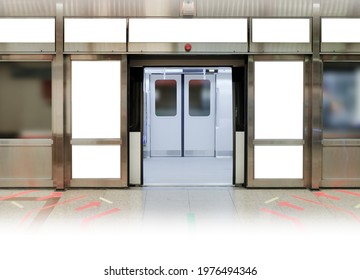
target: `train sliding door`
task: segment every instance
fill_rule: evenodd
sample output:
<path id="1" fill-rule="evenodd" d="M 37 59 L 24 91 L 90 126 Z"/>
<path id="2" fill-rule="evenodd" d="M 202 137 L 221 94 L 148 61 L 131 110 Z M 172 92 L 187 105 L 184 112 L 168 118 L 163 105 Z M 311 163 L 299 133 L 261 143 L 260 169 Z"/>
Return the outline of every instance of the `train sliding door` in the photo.
<path id="1" fill-rule="evenodd" d="M 150 135 L 151 139 L 151 146 L 150 157 L 169 156 L 175 157 L 202 156 L 215 157 L 215 151 L 215 80 L 213 76 L 208 75 L 204 76 L 194 75 L 167 75 L 165 78 L 161 75 L 152 75 L 150 79 L 151 83 L 150 90 L 151 95 L 150 99 L 151 129 Z M 182 87 L 182 78 L 184 82 Z"/>
<path id="2" fill-rule="evenodd" d="M 150 134 L 151 140 L 151 151 L 150 153 L 151 157 L 162 156 L 182 156 L 182 113 L 181 82 L 181 75 L 167 75 L 165 79 L 162 75 L 151 75 L 151 96 L 150 100 L 151 126 L 151 130 Z"/>
<path id="3" fill-rule="evenodd" d="M 184 156 L 208 156 L 215 157 L 215 80 L 214 76 L 206 75 L 185 75 L 184 80 L 184 141 Z"/>

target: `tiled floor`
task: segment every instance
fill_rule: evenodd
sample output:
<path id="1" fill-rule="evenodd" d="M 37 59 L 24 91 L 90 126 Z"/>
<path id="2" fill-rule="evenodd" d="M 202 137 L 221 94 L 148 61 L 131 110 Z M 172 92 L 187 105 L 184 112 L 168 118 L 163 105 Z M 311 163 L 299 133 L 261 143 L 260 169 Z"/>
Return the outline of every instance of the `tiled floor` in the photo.
<path id="1" fill-rule="evenodd" d="M 169 226 L 167 227 L 191 228 L 231 226 L 244 227 L 263 226 L 261 227 L 275 226 L 293 228 L 304 228 L 316 225 L 329 224 L 338 227 L 349 225 L 360 229 L 360 190 L 324 190 L 316 192 L 305 189 L 251 189 L 228 187 L 142 187 L 144 188 L 112 189 L 92 189 L 70 190 L 55 193 L 51 190 L 32 190 L 26 189 L 0 190 L 0 220 L 2 231 L 23 230 L 63 227 L 82 230 L 109 228 L 116 230 L 123 230 L 132 226 L 148 227 Z"/>

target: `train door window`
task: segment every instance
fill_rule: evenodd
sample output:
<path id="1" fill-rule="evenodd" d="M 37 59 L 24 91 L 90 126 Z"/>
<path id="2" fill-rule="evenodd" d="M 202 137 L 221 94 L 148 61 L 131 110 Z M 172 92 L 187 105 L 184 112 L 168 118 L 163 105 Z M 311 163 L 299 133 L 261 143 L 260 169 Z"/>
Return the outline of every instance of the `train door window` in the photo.
<path id="1" fill-rule="evenodd" d="M 210 81 L 208 80 L 190 80 L 189 83 L 189 112 L 190 116 L 209 116 L 210 112 Z"/>
<path id="2" fill-rule="evenodd" d="M 174 80 L 156 80 L 155 85 L 155 110 L 156 116 L 174 116 L 177 114 L 176 89 L 176 81 Z"/>

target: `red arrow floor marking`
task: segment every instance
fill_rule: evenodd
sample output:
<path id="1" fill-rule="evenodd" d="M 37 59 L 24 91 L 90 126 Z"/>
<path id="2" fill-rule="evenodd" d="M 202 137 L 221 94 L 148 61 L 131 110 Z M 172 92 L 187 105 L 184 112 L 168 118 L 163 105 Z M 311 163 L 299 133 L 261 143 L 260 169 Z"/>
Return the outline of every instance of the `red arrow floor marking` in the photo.
<path id="1" fill-rule="evenodd" d="M 54 198 L 58 198 L 62 196 L 62 193 L 58 192 L 53 192 L 53 193 L 47 196 L 45 196 L 37 198 L 37 201 L 40 201 L 49 199 Z"/>
<path id="2" fill-rule="evenodd" d="M 326 194 L 326 193 L 320 191 L 320 192 L 313 193 L 316 195 L 314 196 L 321 197 L 325 197 L 329 199 L 336 200 L 340 200 L 340 198 Z"/>
<path id="3" fill-rule="evenodd" d="M 294 198 L 305 201 L 311 203 L 323 206 L 324 207 L 334 209 L 348 214 L 352 217 L 359 223 L 360 223 L 360 218 L 354 213 L 345 209 L 330 205 L 319 202 L 304 198 L 293 195 L 292 195 Z"/>
<path id="4" fill-rule="evenodd" d="M 355 192 L 346 190 L 336 190 L 336 192 L 346 193 L 347 194 L 360 197 L 360 193 Z"/>
<path id="5" fill-rule="evenodd" d="M 96 219 L 98 219 L 105 216 L 115 213 L 120 211 L 121 210 L 117 208 L 113 208 L 111 209 L 106 211 L 89 217 L 83 220 L 82 223 L 82 228 L 84 228 L 92 221 Z"/>
<path id="6" fill-rule="evenodd" d="M 265 208 L 260 208 L 261 211 L 277 216 L 291 221 L 295 223 L 296 225 L 300 226 L 301 224 L 300 220 L 298 218 L 292 217 L 276 211 Z"/>
<path id="7" fill-rule="evenodd" d="M 62 205 L 78 200 L 82 199 L 83 198 L 87 196 L 86 195 L 77 197 L 67 200 L 66 200 L 62 202 L 56 203 L 40 208 L 35 209 L 28 211 L 21 221 L 20 224 L 20 225 L 24 224 L 33 213 L 37 211 L 41 211 L 47 209 Z"/>
<path id="8" fill-rule="evenodd" d="M 83 198 L 87 196 L 86 195 L 77 197 L 67 200 L 66 200 L 62 202 L 56 203 L 43 207 L 39 209 L 36 209 L 40 211 L 43 210 L 48 209 L 53 207 L 62 205 L 78 200 Z"/>
<path id="9" fill-rule="evenodd" d="M 290 203 L 285 201 L 281 201 L 277 203 L 279 204 L 278 205 L 282 207 L 287 207 L 301 211 L 302 211 L 305 209 L 301 207 Z"/>
<path id="10" fill-rule="evenodd" d="M 34 192 L 38 192 L 38 190 L 27 190 L 29 191 L 25 191 L 13 194 L 8 196 L 2 197 L 0 197 L 0 201 L 1 201 L 13 198 L 27 194 Z"/>
<path id="11" fill-rule="evenodd" d="M 101 203 L 100 201 L 95 201 L 91 202 L 83 206 L 79 207 L 74 210 L 79 211 L 80 211 L 84 210 L 88 208 L 94 207 L 98 207 L 102 204 Z"/>

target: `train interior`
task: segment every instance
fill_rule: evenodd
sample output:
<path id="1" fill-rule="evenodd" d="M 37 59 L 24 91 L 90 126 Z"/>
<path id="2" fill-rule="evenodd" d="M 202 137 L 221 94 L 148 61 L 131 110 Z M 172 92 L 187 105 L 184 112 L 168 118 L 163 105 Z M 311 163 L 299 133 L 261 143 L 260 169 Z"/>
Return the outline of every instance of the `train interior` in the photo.
<path id="1" fill-rule="evenodd" d="M 143 135 L 142 141 L 143 145 L 143 171 L 144 185 L 233 185 L 233 109 L 232 76 L 231 67 L 213 67 L 201 68 L 193 67 L 191 68 L 145 68 L 144 72 Z"/>

